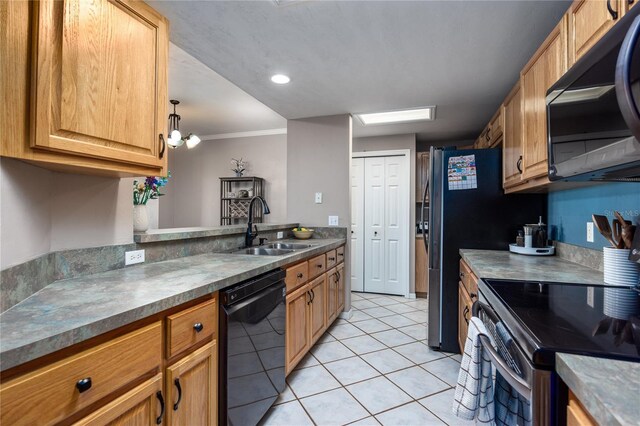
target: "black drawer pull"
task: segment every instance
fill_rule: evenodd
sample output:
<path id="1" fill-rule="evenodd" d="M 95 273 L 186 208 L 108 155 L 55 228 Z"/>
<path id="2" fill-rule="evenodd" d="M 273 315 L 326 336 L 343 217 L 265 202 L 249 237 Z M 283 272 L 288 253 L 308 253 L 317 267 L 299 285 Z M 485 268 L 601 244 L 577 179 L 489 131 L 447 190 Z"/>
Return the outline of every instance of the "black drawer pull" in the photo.
<path id="1" fill-rule="evenodd" d="M 316 264 L 317 268 L 321 268 L 324 266 L 321 264 L 317 264 L 317 266 Z"/>
<path id="2" fill-rule="evenodd" d="M 162 419 L 164 415 L 165 409 L 165 405 L 163 397 L 161 391 L 157 391 L 156 396 L 159 402 L 161 407 L 161 411 L 159 416 L 156 419 L 156 424 L 159 425 L 162 423 Z"/>
<path id="3" fill-rule="evenodd" d="M 298 273 L 297 276 L 297 278 L 301 279 L 302 277 L 303 279 L 303 274 L 302 273 Z"/>
<path id="4" fill-rule="evenodd" d="M 607 8 L 610 14 L 615 21 L 618 17 L 618 12 L 612 8 L 611 4 L 611 0 L 607 0 Z"/>
<path id="5" fill-rule="evenodd" d="M 198 333 L 202 331 L 204 327 L 202 323 L 198 322 L 199 323 L 195 323 L 193 327 L 196 332 Z"/>
<path id="6" fill-rule="evenodd" d="M 469 312 L 469 307 L 467 306 L 466 305 L 463 311 L 463 317 L 466 323 L 469 324 L 469 318 L 468 320 L 467 315 Z"/>
<path id="7" fill-rule="evenodd" d="M 176 402 L 173 407 L 173 411 L 177 411 L 182 397 L 182 391 L 180 383 L 179 378 L 174 379 L 174 383 L 178 391 L 178 398 Z"/>
<path id="8" fill-rule="evenodd" d="M 342 253 L 338 253 L 338 256 L 344 256 L 344 254 Z"/>
<path id="9" fill-rule="evenodd" d="M 82 393 L 88 390 L 92 387 L 92 382 L 91 377 L 88 377 L 77 381 L 76 386 L 76 387 L 80 393 Z"/>
<path id="10" fill-rule="evenodd" d="M 334 257 L 329 257 L 328 260 L 330 261 L 334 261 L 337 259 Z"/>
<path id="11" fill-rule="evenodd" d="M 522 166 L 523 157 L 521 156 L 520 156 L 516 164 L 517 169 L 521 175 L 523 172 L 521 165 Z"/>
<path id="12" fill-rule="evenodd" d="M 471 292 L 470 294 L 470 298 L 473 299 L 478 297 L 476 293 Z"/>

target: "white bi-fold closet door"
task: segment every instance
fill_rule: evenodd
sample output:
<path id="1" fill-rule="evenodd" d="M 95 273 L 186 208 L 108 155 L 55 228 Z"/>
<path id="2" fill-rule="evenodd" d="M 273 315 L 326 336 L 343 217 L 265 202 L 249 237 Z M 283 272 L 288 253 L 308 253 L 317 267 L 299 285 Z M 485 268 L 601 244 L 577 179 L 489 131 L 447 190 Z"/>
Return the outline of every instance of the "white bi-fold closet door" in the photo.
<path id="1" fill-rule="evenodd" d="M 352 242 L 351 246 L 352 260 L 352 290 L 368 292 L 402 295 L 409 295 L 409 188 L 410 184 L 408 155 L 393 155 L 352 158 Z"/>

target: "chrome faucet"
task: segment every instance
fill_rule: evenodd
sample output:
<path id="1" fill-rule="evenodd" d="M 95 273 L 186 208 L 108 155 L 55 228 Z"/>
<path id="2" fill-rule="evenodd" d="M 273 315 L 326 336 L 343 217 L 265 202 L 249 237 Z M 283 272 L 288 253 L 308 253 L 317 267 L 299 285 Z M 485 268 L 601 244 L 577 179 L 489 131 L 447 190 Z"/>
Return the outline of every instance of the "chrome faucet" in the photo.
<path id="1" fill-rule="evenodd" d="M 254 196 L 251 200 L 249 205 L 248 220 L 248 224 L 246 233 L 245 238 L 245 247 L 251 247 L 254 240 L 258 234 L 257 226 L 255 226 L 255 231 L 251 229 L 254 227 L 253 222 L 253 209 L 254 203 L 257 199 L 262 203 L 263 215 L 270 214 L 270 210 L 267 203 L 263 197 L 259 196 Z"/>

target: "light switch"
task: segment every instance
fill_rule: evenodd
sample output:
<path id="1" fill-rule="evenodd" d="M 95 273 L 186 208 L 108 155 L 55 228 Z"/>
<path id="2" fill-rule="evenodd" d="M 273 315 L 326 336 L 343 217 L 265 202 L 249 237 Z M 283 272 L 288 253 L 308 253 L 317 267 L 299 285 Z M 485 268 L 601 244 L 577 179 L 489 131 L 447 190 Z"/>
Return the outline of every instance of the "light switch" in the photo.
<path id="1" fill-rule="evenodd" d="M 331 216 L 331 214 L 328 218 L 328 225 L 331 226 L 338 226 L 339 224 L 339 217 L 337 216 Z"/>
<path id="2" fill-rule="evenodd" d="M 321 204 L 322 202 L 322 192 L 316 192 L 315 195 L 315 203 L 317 204 Z"/>

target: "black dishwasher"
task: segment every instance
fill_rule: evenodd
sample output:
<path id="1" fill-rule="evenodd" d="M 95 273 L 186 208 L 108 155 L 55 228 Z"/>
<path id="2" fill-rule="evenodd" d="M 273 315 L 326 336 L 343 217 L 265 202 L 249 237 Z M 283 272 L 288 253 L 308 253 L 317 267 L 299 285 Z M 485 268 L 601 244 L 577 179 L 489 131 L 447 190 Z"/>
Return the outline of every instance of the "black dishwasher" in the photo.
<path id="1" fill-rule="evenodd" d="M 286 315 L 285 304 L 286 288 L 284 280 L 286 273 L 279 269 L 251 279 L 221 292 L 220 327 L 219 408 L 219 425 L 256 425 L 276 400 L 278 396 L 285 388 L 285 335 Z"/>

